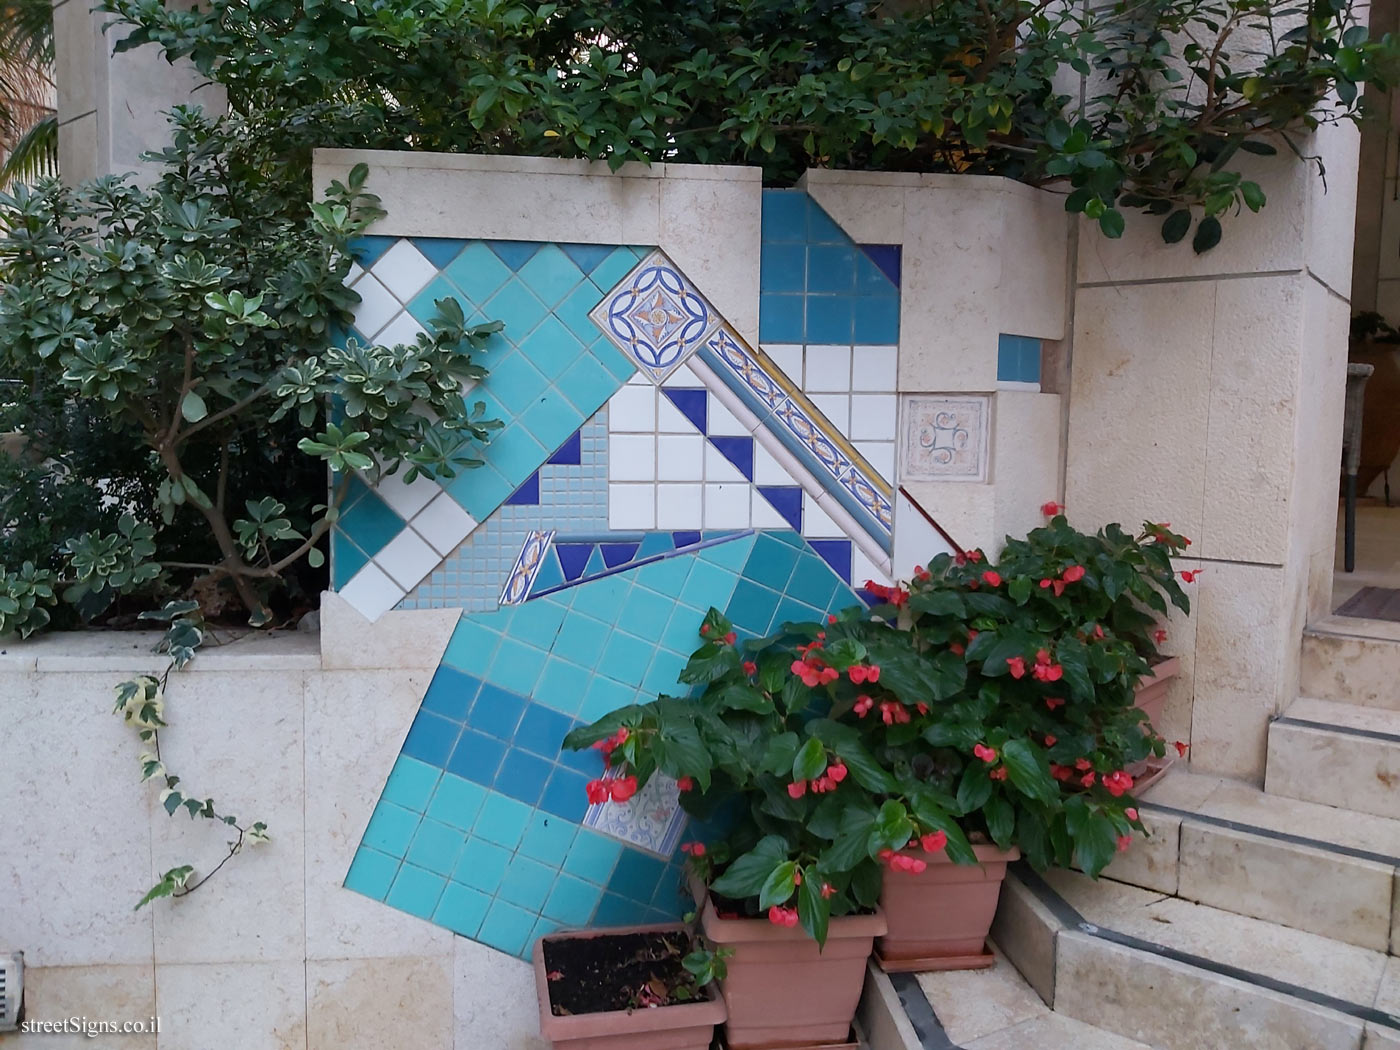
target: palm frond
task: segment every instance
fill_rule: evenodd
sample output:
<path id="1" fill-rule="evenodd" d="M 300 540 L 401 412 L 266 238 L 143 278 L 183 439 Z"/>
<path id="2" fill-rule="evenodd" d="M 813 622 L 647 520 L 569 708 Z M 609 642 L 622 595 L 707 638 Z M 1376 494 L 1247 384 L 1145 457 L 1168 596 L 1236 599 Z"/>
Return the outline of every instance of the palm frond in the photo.
<path id="1" fill-rule="evenodd" d="M 8 156 L 0 167 L 0 190 L 7 189 L 15 182 L 32 183 L 43 177 L 56 175 L 58 171 L 58 123 L 56 115 L 48 115 L 30 126 L 15 143 Z"/>
<path id="2" fill-rule="evenodd" d="M 9 64 L 46 67 L 51 66 L 54 60 L 53 14 L 50 0 L 0 0 L 0 61 Z"/>

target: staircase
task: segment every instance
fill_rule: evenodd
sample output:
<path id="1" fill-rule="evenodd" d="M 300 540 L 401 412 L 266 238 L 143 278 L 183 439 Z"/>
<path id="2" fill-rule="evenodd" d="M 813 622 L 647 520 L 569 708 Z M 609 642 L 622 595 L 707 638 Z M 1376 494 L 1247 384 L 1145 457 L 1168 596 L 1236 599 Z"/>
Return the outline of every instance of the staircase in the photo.
<path id="1" fill-rule="evenodd" d="M 1300 696 L 1269 728 L 1265 788 L 1175 769 L 1145 795 L 1140 811 L 1152 835 L 1115 861 L 1097 883 L 1077 872 L 1013 870 L 1005 886 L 992 940 L 1009 963 L 980 974 L 925 974 L 918 978 L 943 1040 L 922 1044 L 971 1050 L 1032 1046 L 1042 1050 L 1400 1050 L 1400 688 L 1400 625 L 1331 617 L 1305 632 Z"/>

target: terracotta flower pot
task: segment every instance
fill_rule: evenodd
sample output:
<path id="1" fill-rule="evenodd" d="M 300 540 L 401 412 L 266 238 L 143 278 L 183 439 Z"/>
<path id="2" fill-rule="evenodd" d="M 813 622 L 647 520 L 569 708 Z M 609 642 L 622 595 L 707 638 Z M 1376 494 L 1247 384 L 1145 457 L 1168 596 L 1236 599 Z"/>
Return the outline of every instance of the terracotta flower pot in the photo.
<path id="1" fill-rule="evenodd" d="M 701 911 L 702 933 L 717 945 L 734 950 L 727 962 L 727 976 L 718 983 L 728 1011 L 727 1044 L 731 1050 L 845 1044 L 864 984 L 865 967 L 876 937 L 887 931 L 884 913 L 832 918 L 824 950 L 800 927 L 779 927 L 762 918 L 721 919 L 707 893 Z"/>
<path id="2" fill-rule="evenodd" d="M 560 1050 L 708 1050 L 712 1043 L 715 1025 L 725 1022 L 725 1002 L 719 998 L 713 985 L 706 988 L 709 998 L 703 1001 L 658 1007 L 557 1016 L 552 1013 L 544 952 L 544 941 L 684 931 L 682 924 L 659 924 L 556 933 L 537 941 L 532 952 L 539 1007 L 541 1034 Z"/>
<path id="3" fill-rule="evenodd" d="M 1153 666 L 1151 675 L 1142 677 L 1135 691 L 1135 706 L 1147 713 L 1149 724 L 1155 732 L 1160 722 L 1171 681 L 1180 673 L 1180 659 L 1173 656 L 1165 659 Z M 1176 757 L 1169 754 L 1161 758 L 1153 757 L 1130 765 L 1126 770 L 1135 780 L 1135 790 L 1139 792 L 1147 789 L 1164 775 Z"/>
<path id="4" fill-rule="evenodd" d="M 1008 863 L 1020 857 L 1017 848 L 1004 851 L 994 845 L 975 845 L 978 865 L 955 864 L 942 853 L 931 854 L 916 850 L 904 851 L 910 856 L 925 860 L 928 866 L 920 873 L 885 870 L 881 901 L 890 930 L 877 944 L 877 957 L 882 967 L 889 971 L 975 968 L 990 964 L 992 958 L 985 947 Z"/>

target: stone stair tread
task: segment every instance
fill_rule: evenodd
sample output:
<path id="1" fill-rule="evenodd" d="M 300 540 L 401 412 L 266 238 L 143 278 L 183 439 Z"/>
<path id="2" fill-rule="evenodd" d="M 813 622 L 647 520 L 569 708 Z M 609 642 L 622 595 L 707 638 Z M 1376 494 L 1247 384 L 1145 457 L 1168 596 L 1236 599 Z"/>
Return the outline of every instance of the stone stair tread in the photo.
<path id="1" fill-rule="evenodd" d="M 1269 794 L 1254 785 L 1230 779 L 1174 769 L 1142 796 L 1145 809 L 1161 807 L 1242 825 L 1241 830 L 1253 828 L 1393 858 L 1400 858 L 1400 820 Z"/>
<path id="2" fill-rule="evenodd" d="M 1108 880 L 1093 880 L 1077 872 L 1054 870 L 1045 874 L 1044 881 L 1089 923 L 1157 945 L 1367 1008 L 1376 1002 L 1390 958 L 1386 954 L 1265 921 Z"/>
<path id="3" fill-rule="evenodd" d="M 1374 619 L 1329 615 L 1309 624 L 1303 634 L 1400 642 L 1400 623 Z"/>
<path id="4" fill-rule="evenodd" d="M 1369 733 L 1378 733 L 1394 736 L 1400 743 L 1400 713 L 1379 707 L 1350 704 L 1337 701 L 1300 697 L 1291 704 L 1281 717 Z"/>

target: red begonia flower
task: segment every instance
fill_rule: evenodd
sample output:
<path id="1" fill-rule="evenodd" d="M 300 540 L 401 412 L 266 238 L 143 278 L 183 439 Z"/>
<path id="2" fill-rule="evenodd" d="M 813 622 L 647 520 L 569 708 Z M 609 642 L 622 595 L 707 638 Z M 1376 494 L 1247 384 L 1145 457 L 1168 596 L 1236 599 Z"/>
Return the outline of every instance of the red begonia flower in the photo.
<path id="1" fill-rule="evenodd" d="M 1041 511 L 1044 516 L 1049 517 L 1053 517 L 1059 514 L 1064 509 L 1061 505 L 1053 501 L 1048 501 L 1041 506 Z"/>
<path id="2" fill-rule="evenodd" d="M 790 783 L 787 787 L 787 792 L 791 798 L 796 799 L 801 797 L 806 793 L 807 787 L 807 781 L 802 780 Z"/>
<path id="3" fill-rule="evenodd" d="M 984 583 L 991 587 L 997 587 L 1001 585 L 1002 581 L 1000 574 L 991 570 L 989 570 L 982 573 L 981 578 Z"/>
<path id="4" fill-rule="evenodd" d="M 926 834 L 920 838 L 919 842 L 925 852 L 933 853 L 942 850 L 946 846 L 947 840 L 947 835 L 943 830 L 938 830 L 933 832 Z"/>
<path id="5" fill-rule="evenodd" d="M 1009 672 L 1012 678 L 1017 679 L 1024 677 L 1026 671 L 1024 658 L 1017 656 L 1006 658 L 1006 664 Z"/>
<path id="6" fill-rule="evenodd" d="M 687 792 L 694 789 L 694 784 L 693 777 L 683 776 L 676 781 L 677 789 L 682 792 Z"/>
<path id="7" fill-rule="evenodd" d="M 994 763 L 997 759 L 997 754 L 996 750 L 982 743 L 978 743 L 973 747 L 973 752 L 976 757 L 984 762 L 989 764 Z"/>
<path id="8" fill-rule="evenodd" d="M 595 779 L 588 782 L 585 789 L 589 804 L 600 804 L 608 801 L 610 797 L 610 792 L 605 782 L 600 779 Z"/>
<path id="9" fill-rule="evenodd" d="M 612 801 L 620 803 L 630 800 L 636 793 L 638 785 L 637 779 L 633 774 L 625 777 L 618 778 L 608 782 Z"/>

